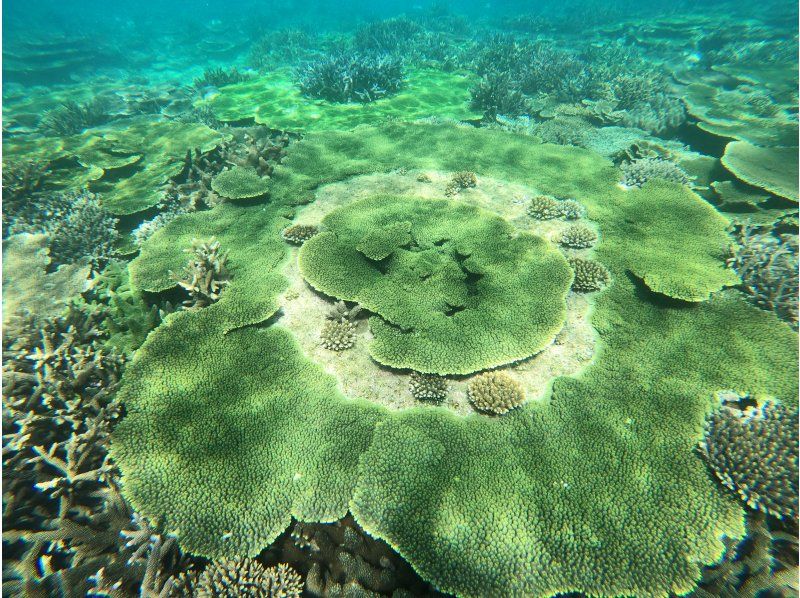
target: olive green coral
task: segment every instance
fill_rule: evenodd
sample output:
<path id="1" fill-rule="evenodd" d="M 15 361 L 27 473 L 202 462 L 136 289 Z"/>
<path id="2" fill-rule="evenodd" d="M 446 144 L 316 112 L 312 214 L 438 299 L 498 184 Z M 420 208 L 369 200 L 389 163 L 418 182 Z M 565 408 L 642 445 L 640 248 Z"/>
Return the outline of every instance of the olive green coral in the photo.
<path id="1" fill-rule="evenodd" d="M 570 226 L 563 231 L 559 237 L 559 243 L 566 247 L 578 249 L 591 247 L 597 242 L 597 233 L 585 225 L 577 224 Z"/>
<path id="2" fill-rule="evenodd" d="M 560 213 L 558 201 L 551 197 L 543 195 L 539 195 L 532 198 L 527 206 L 526 211 L 531 217 L 540 220 L 551 220 L 559 217 Z"/>
<path id="3" fill-rule="evenodd" d="M 250 199 L 264 196 L 269 190 L 267 179 L 260 177 L 255 170 L 247 167 L 234 166 L 233 168 L 222 172 L 212 179 L 211 186 L 214 192 L 225 198 L 232 199 Z"/>
<path id="4" fill-rule="evenodd" d="M 574 279 L 572 285 L 572 289 L 577 292 L 585 293 L 599 290 L 608 284 L 610 280 L 610 274 L 605 266 L 596 261 L 577 257 L 571 257 L 568 261 L 574 272 Z"/>
<path id="5" fill-rule="evenodd" d="M 348 321 L 341 320 L 341 321 L 332 320 L 325 323 L 320 334 L 321 343 L 324 348 L 334 351 L 340 351 L 354 347 L 356 338 L 355 331 L 355 325 Z"/>
<path id="6" fill-rule="evenodd" d="M 299 265 L 303 276 L 314 288 L 333 297 L 357 302 L 373 314 L 369 322 L 374 338 L 369 347 L 372 357 L 384 365 L 440 375 L 473 372 L 530 356 L 552 341 L 565 319 L 565 297 L 572 276 L 564 257 L 545 240 L 528 234 L 518 234 L 506 221 L 488 212 L 451 201 L 377 196 L 357 201 L 331 212 L 323 221 L 326 231 L 307 241 L 300 250 Z"/>
<path id="7" fill-rule="evenodd" d="M 798 417 L 797 410 L 769 400 L 759 406 L 740 410 L 732 406 L 723 406 L 709 416 L 702 451 L 711 468 L 723 484 L 735 492 L 751 507 L 778 517 L 796 517 L 798 510 Z"/>
<path id="8" fill-rule="evenodd" d="M 502 372 L 487 372 L 476 377 L 469 383 L 469 398 L 475 408 L 481 411 L 499 415 L 503 414 L 519 406 L 524 402 L 525 394 L 520 384 L 510 376 Z"/>

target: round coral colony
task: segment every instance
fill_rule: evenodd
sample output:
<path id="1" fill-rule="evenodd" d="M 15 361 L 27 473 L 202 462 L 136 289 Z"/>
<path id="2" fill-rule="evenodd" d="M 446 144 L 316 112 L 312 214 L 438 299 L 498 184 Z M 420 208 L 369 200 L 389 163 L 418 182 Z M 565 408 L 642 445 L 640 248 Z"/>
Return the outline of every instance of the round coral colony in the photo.
<path id="1" fill-rule="evenodd" d="M 369 347 L 371 357 L 383 365 L 437 375 L 466 374 L 530 357 L 552 342 L 566 318 L 566 296 L 572 277 L 567 261 L 553 245 L 540 237 L 516 231 L 509 223 L 493 213 L 449 200 L 424 200 L 376 196 L 360 200 L 330 212 L 323 220 L 324 230 L 304 243 L 297 258 L 302 275 L 314 289 L 337 299 L 356 302 L 372 314 L 369 321 L 373 338 Z"/>

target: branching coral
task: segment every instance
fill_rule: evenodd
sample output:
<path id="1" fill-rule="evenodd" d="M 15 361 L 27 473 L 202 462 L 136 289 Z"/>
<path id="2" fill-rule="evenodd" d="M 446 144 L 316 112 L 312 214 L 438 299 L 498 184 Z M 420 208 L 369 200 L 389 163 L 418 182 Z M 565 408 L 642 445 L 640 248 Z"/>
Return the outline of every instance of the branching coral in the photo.
<path id="1" fill-rule="evenodd" d="M 433 374 L 424 374 L 417 372 L 412 372 L 409 381 L 409 390 L 414 399 L 418 401 L 438 403 L 446 399 L 448 391 L 448 384 L 446 378 Z"/>
<path id="2" fill-rule="evenodd" d="M 570 226 L 564 230 L 558 238 L 558 242 L 563 246 L 575 249 L 579 249 L 592 247 L 596 242 L 598 238 L 597 233 L 586 226 L 580 224 L 576 224 Z"/>
<path id="3" fill-rule="evenodd" d="M 116 228 L 117 219 L 111 216 L 103 207 L 98 196 L 85 190 L 80 192 L 66 193 L 46 193 L 36 194 L 27 201 L 14 206 L 9 206 L 9 213 L 4 212 L 4 222 L 7 226 L 6 233 L 27 232 L 36 233 L 43 232 L 48 234 L 48 242 L 52 266 L 75 263 L 84 258 L 90 258 L 96 264 L 105 260 L 112 254 L 118 235 Z"/>
<path id="4" fill-rule="evenodd" d="M 479 375 L 470 381 L 468 395 L 474 407 L 480 411 L 501 415 L 517 407 L 523 403 L 525 398 L 524 392 L 520 384 L 510 376 L 502 372 L 489 372 Z"/>
<path id="5" fill-rule="evenodd" d="M 297 245 L 301 245 L 319 232 L 319 228 L 314 225 L 295 224 L 288 227 L 281 232 L 282 238 L 288 242 Z"/>
<path id="6" fill-rule="evenodd" d="M 476 187 L 477 183 L 477 178 L 474 172 L 468 171 L 461 171 L 456 173 L 452 176 L 445 189 L 445 195 L 449 197 L 457 195 L 460 191 L 464 189 Z"/>
<path id="7" fill-rule="evenodd" d="M 79 133 L 85 129 L 107 123 L 112 118 L 110 101 L 104 97 L 97 97 L 90 101 L 82 104 L 72 101 L 66 102 L 60 106 L 45 113 L 40 122 L 40 129 L 47 135 L 66 136 Z"/>
<path id="8" fill-rule="evenodd" d="M 114 398 L 124 362 L 122 355 L 104 348 L 112 336 L 104 323 L 107 316 L 72 305 L 62 316 L 41 321 L 26 319 L 14 321 L 4 337 L 3 392 L 3 488 L 4 592 L 61 595 L 60 587 L 80 595 L 113 590 L 114 595 L 128 595 L 160 588 L 172 569 L 182 566 L 174 539 L 162 538 L 158 531 L 130 511 L 118 492 L 118 475 L 106 452 L 110 430 L 121 415 L 121 406 Z"/>
<path id="9" fill-rule="evenodd" d="M 361 26 L 355 32 L 355 46 L 361 51 L 383 53 L 406 53 L 415 43 L 417 39 L 423 35 L 423 28 L 417 23 L 405 17 L 398 17 L 368 23 Z"/>
<path id="10" fill-rule="evenodd" d="M 723 484 L 738 494 L 750 507 L 778 517 L 796 517 L 798 510 L 798 416 L 796 408 L 768 400 L 755 407 L 749 407 L 741 410 L 733 406 L 724 405 L 709 416 L 702 451 L 710 467 Z"/>
<path id="11" fill-rule="evenodd" d="M 735 230 L 736 243 L 732 250 L 732 254 L 726 262 L 740 277 L 745 291 L 756 305 L 774 313 L 796 328 L 798 324 L 798 251 L 796 235 L 776 235 L 771 231 L 763 232 L 751 225 L 742 225 Z"/>
<path id="12" fill-rule="evenodd" d="M 658 179 L 689 185 L 692 179 L 682 168 L 672 161 L 661 158 L 646 157 L 623 163 L 620 167 L 623 174 L 623 183 L 629 187 L 640 187 L 649 180 Z"/>
<path id="13" fill-rule="evenodd" d="M 404 74 L 401 61 L 395 57 L 363 54 L 351 55 L 340 53 L 329 55 L 308 63 L 296 73 L 297 82 L 303 94 L 333 102 L 357 102 L 368 103 L 396 93 L 403 85 Z"/>
<path id="14" fill-rule="evenodd" d="M 356 337 L 356 328 L 354 324 L 345 320 L 331 320 L 324 324 L 320 334 L 321 343 L 324 348 L 334 351 L 341 351 L 351 348 L 355 345 Z"/>
<path id="15" fill-rule="evenodd" d="M 229 283 L 230 275 L 227 268 L 228 252 L 222 251 L 220 242 L 213 238 L 207 240 L 193 239 L 191 248 L 183 250 L 191 256 L 180 277 L 174 276 L 179 286 L 188 292 L 191 297 L 185 302 L 186 306 L 193 309 L 207 306 L 219 300 L 221 293 Z"/>
<path id="16" fill-rule="evenodd" d="M 249 52 L 249 64 L 263 73 L 277 64 L 295 63 L 312 52 L 313 35 L 298 29 L 282 29 L 275 31 L 271 31 L 260 38 L 254 43 Z"/>
<path id="17" fill-rule="evenodd" d="M 610 282 L 610 274 L 606 268 L 599 262 L 578 257 L 570 257 L 569 263 L 574 272 L 574 279 L 572 285 L 572 289 L 577 292 L 585 293 L 599 290 L 605 286 Z"/>
<path id="18" fill-rule="evenodd" d="M 245 73 L 240 72 L 236 67 L 228 70 L 219 67 L 205 70 L 202 78 L 195 78 L 194 85 L 198 90 L 208 86 L 219 87 L 226 85 L 247 81 L 250 77 Z"/>
<path id="19" fill-rule="evenodd" d="M 538 220 L 551 220 L 559 217 L 560 213 L 559 206 L 559 202 L 555 199 L 549 196 L 541 195 L 537 195 L 531 199 L 526 209 L 528 215 Z"/>
<path id="20" fill-rule="evenodd" d="M 580 203 L 571 199 L 567 199 L 559 201 L 557 207 L 560 217 L 566 220 L 575 220 L 582 217 L 584 210 Z"/>
<path id="21" fill-rule="evenodd" d="M 245 596 L 264 598 L 299 598 L 303 590 L 303 581 L 299 574 L 286 564 L 280 564 L 275 567 L 265 568 L 258 561 L 248 558 L 239 558 L 214 561 L 200 575 L 196 594 L 197 598 L 238 598 Z"/>
<path id="22" fill-rule="evenodd" d="M 17 161 L 6 161 L 2 166 L 3 229 L 5 238 L 8 225 L 16 216 L 31 208 L 25 205 L 33 199 L 33 194 L 41 189 L 43 183 L 49 173 L 49 163 L 34 160 L 25 162 Z"/>
<path id="23" fill-rule="evenodd" d="M 471 95 L 471 108 L 478 110 L 482 110 L 488 118 L 493 118 L 499 115 L 514 117 L 527 113 L 529 109 L 528 102 L 517 85 L 507 73 L 502 73 L 491 72 L 483 77 L 470 91 Z"/>
<path id="24" fill-rule="evenodd" d="M 53 222 L 48 231 L 50 235 L 50 256 L 55 264 L 67 264 L 88 256 L 95 262 L 107 259 L 111 255 L 118 236 L 116 225 L 118 220 L 112 216 L 102 207 L 98 196 L 85 191 L 69 196 L 69 209 L 63 219 Z"/>

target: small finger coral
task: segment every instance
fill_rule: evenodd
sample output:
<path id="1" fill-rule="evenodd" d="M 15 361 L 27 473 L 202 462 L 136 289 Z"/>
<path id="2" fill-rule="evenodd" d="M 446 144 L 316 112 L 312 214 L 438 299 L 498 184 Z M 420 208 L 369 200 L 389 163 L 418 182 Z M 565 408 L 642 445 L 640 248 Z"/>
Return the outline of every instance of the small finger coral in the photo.
<path id="1" fill-rule="evenodd" d="M 446 398 L 448 389 L 447 381 L 444 377 L 433 374 L 425 374 L 417 372 L 412 372 L 409 382 L 409 390 L 414 399 L 420 401 L 437 403 L 442 401 Z"/>
<path id="2" fill-rule="evenodd" d="M 355 325 L 351 322 L 344 319 L 339 320 L 330 320 L 325 323 L 320 334 L 321 338 L 321 343 L 324 348 L 334 351 L 340 351 L 354 347 L 355 342 Z"/>
<path id="3" fill-rule="evenodd" d="M 292 244 L 301 245 L 319 232 L 319 228 L 313 225 L 296 224 L 288 227 L 282 231 L 281 235 L 284 240 Z"/>
<path id="4" fill-rule="evenodd" d="M 578 257 L 571 257 L 568 261 L 575 274 L 572 286 L 572 290 L 583 293 L 597 291 L 607 285 L 610 280 L 610 275 L 607 269 L 599 262 Z"/>
<path id="5" fill-rule="evenodd" d="M 543 195 L 539 195 L 531 199 L 526 211 L 532 218 L 539 220 L 549 220 L 558 218 L 560 215 L 559 202 L 551 197 Z"/>
<path id="6" fill-rule="evenodd" d="M 597 240 L 597 235 L 593 230 L 583 225 L 577 224 L 567 227 L 560 236 L 558 242 L 563 246 L 576 249 L 588 248 L 593 246 Z"/>
<path id="7" fill-rule="evenodd" d="M 523 389 L 519 383 L 507 374 L 500 372 L 489 372 L 478 376 L 470 382 L 468 392 L 470 400 L 475 408 L 481 411 L 499 415 L 503 414 L 517 407 L 523 403 L 525 398 Z"/>

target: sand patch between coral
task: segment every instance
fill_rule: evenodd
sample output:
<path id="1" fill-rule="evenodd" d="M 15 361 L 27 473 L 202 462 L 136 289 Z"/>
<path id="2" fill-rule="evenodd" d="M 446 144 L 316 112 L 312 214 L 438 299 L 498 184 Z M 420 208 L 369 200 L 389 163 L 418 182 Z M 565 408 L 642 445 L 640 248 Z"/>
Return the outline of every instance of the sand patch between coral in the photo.
<path id="1" fill-rule="evenodd" d="M 363 398 L 396 410 L 422 405 L 411 396 L 408 388 L 410 372 L 391 369 L 374 362 L 367 349 L 372 338 L 366 317 L 357 318 L 357 341 L 353 348 L 339 352 L 327 350 L 321 346 L 320 334 L 326 315 L 335 301 L 316 292 L 303 279 L 297 266 L 297 248 L 293 247 L 283 273 L 291 283 L 280 299 L 282 313 L 279 323 L 292 331 L 306 355 L 337 379 L 340 389 L 346 396 Z M 552 344 L 533 357 L 501 368 L 523 384 L 527 401 L 540 401 L 545 397 L 553 379 L 559 376 L 576 375 L 592 361 L 596 343 L 596 333 L 589 322 L 594 296 L 570 292 L 567 298 L 567 313 L 565 325 Z M 364 175 L 320 187 L 315 194 L 315 201 L 299 209 L 294 223 L 317 224 L 328 213 L 351 202 L 377 193 L 435 199 L 447 199 L 444 192 L 453 173 L 433 171 L 397 171 L 389 173 Z M 525 214 L 528 198 L 538 193 L 535 189 L 479 176 L 477 187 L 461 190 L 453 199 L 497 213 L 522 231 L 531 232 L 555 242 L 560 234 L 571 223 L 559 220 L 538 221 Z M 474 412 L 466 395 L 470 376 L 450 377 L 448 399 L 441 405 L 462 416 Z M 566 254 L 590 257 L 592 250 L 568 250 Z M 585 218 L 582 223 L 592 226 Z"/>

